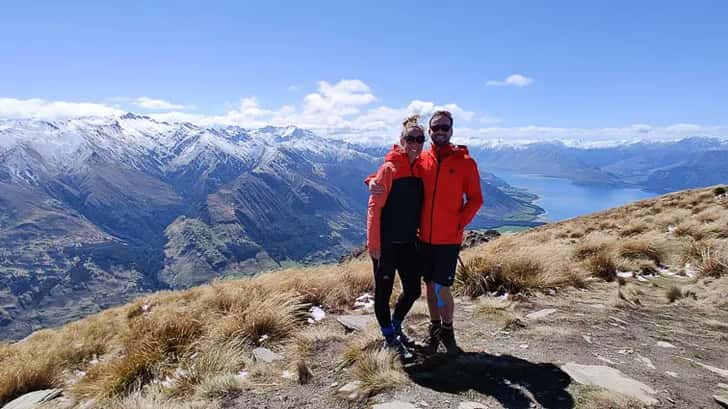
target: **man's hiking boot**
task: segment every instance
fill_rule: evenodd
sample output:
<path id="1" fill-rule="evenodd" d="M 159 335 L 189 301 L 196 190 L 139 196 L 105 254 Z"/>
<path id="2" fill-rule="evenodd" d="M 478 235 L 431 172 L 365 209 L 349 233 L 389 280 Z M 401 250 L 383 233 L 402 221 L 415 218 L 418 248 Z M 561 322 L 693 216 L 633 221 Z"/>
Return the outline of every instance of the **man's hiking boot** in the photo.
<path id="1" fill-rule="evenodd" d="M 405 345 L 396 338 L 391 338 L 384 341 L 384 348 L 394 352 L 399 358 L 403 363 L 410 361 L 415 357 L 413 355 Z"/>
<path id="2" fill-rule="evenodd" d="M 437 324 L 430 323 L 428 331 L 428 335 L 423 342 L 423 352 L 428 355 L 432 355 L 436 353 L 438 349 L 440 342 L 440 338 L 441 326 Z"/>
<path id="3" fill-rule="evenodd" d="M 453 328 L 446 328 L 442 327 L 440 333 L 440 339 L 445 347 L 446 351 L 448 355 L 457 355 L 463 351 L 457 346 L 454 334 Z"/>

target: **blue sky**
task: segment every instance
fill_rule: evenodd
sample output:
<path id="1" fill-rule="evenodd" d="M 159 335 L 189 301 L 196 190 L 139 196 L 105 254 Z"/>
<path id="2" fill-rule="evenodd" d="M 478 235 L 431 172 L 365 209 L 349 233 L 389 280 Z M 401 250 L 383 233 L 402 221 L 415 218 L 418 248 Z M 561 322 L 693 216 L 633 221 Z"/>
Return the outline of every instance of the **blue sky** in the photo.
<path id="1" fill-rule="evenodd" d="M 583 138 L 672 137 L 696 133 L 727 137 L 728 95 L 728 1 L 607 1 L 455 2 L 454 6 L 438 2 L 279 2 L 174 2 L 4 1 L 0 18 L 0 116 L 57 116 L 132 111 L 152 114 L 161 119 L 238 123 L 245 126 L 291 123 L 357 138 L 375 138 L 395 129 L 402 116 L 414 111 L 426 114 L 441 105 L 453 108 L 459 128 L 477 138 Z"/>

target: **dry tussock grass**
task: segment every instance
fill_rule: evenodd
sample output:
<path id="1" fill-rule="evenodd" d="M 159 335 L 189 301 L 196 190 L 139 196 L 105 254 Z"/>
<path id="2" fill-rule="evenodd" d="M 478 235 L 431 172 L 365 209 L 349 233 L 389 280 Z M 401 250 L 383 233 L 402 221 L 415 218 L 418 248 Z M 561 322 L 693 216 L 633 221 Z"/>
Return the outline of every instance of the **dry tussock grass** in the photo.
<path id="1" fill-rule="evenodd" d="M 389 351 L 381 349 L 363 352 L 352 366 L 351 373 L 354 378 L 362 382 L 362 386 L 370 395 L 378 393 L 385 390 L 394 388 L 406 382 L 407 378 L 402 369 L 402 365 L 395 355 Z"/>
<path id="2" fill-rule="evenodd" d="M 112 399 L 103 402 L 104 409 L 216 409 L 221 408 L 220 401 L 212 400 L 169 399 L 161 389 L 157 388 L 151 388 L 144 391 L 136 390 L 126 396 Z"/>
<path id="3" fill-rule="evenodd" d="M 619 249 L 619 256 L 628 259 L 646 259 L 651 261 L 658 265 L 662 263 L 665 256 L 665 251 L 657 244 L 643 239 L 641 240 L 633 240 L 622 242 Z"/>
<path id="4" fill-rule="evenodd" d="M 642 220 L 637 220 L 631 222 L 620 230 L 619 234 L 621 237 L 625 237 L 634 236 L 645 232 L 650 230 L 650 226 Z"/>
<path id="5" fill-rule="evenodd" d="M 368 351 L 376 350 L 381 345 L 382 339 L 380 331 L 376 328 L 367 328 L 347 345 L 342 354 L 340 359 L 342 368 L 343 367 L 351 366 L 356 362 Z"/>
<path id="6" fill-rule="evenodd" d="M 195 394 L 210 397 L 210 390 L 222 390 L 213 388 L 215 384 L 219 386 L 232 377 L 235 384 L 240 387 L 239 379 L 234 375 L 241 369 L 250 366 L 249 351 L 241 344 L 232 342 L 219 344 L 221 343 L 207 341 L 193 346 L 181 362 L 179 373 L 174 386 L 167 391 L 168 395 L 181 397 Z"/>

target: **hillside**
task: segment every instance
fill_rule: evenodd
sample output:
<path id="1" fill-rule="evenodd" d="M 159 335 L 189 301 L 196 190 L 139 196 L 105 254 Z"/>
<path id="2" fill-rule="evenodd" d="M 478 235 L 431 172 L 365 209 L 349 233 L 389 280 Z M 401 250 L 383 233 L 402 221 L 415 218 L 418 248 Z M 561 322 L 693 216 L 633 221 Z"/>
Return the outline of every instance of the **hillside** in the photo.
<path id="1" fill-rule="evenodd" d="M 538 407 L 561 408 L 719 407 L 712 395 L 727 395 L 728 356 L 728 198 L 723 187 L 678 192 L 508 236 L 465 250 L 457 280 L 456 333 L 465 353 L 455 359 L 419 357 L 415 363 L 403 366 L 376 348 L 377 329 L 368 324 L 374 317 L 361 296 L 371 291 L 372 281 L 368 260 L 276 271 L 246 279 L 222 280 L 183 291 L 166 291 L 144 296 L 130 304 L 105 311 L 57 329 L 41 330 L 19 342 L 0 346 L 0 402 L 6 402 L 26 392 L 53 387 L 61 388 L 62 396 L 44 404 L 44 408 L 96 407 L 111 408 L 248 408 L 413 407 L 452 408 L 500 407 L 521 408 Z M 420 299 L 406 322 L 409 333 L 422 336 L 427 322 L 426 308 Z M 360 328 L 347 333 L 338 321 L 362 323 Z M 383 405 L 396 399 L 401 406 Z"/>

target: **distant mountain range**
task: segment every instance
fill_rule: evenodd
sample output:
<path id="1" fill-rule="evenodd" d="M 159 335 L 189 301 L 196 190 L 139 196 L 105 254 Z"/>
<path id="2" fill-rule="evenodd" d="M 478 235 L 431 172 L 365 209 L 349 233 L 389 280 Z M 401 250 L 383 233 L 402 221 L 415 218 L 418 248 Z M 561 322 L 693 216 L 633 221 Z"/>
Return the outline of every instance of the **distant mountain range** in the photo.
<path id="1" fill-rule="evenodd" d="M 631 187 L 636 187 L 658 193 L 712 185 L 728 182 L 728 141 L 715 138 L 694 137 L 677 141 L 665 142 L 640 142 L 616 144 L 609 146 L 574 146 L 557 141 L 533 143 L 522 145 L 503 145 L 475 147 L 470 149 L 482 169 L 497 173 L 501 171 L 536 174 L 569 179 L 577 183 Z"/>
<path id="2" fill-rule="evenodd" d="M 60 324 L 157 289 L 187 287 L 221 276 L 249 274 L 289 263 L 331 261 L 364 242 L 367 190 L 362 180 L 380 164 L 385 148 L 368 148 L 322 137 L 297 127 L 248 129 L 233 127 L 205 128 L 186 123 L 161 123 L 146 117 L 129 114 L 116 118 L 86 118 L 56 121 L 22 120 L 0 120 L 0 330 L 1 338 L 16 338 L 38 328 Z M 473 225 L 487 228 L 507 222 L 529 224 L 544 211 L 531 203 L 534 197 L 513 188 L 484 171 L 482 185 L 488 200 Z"/>

